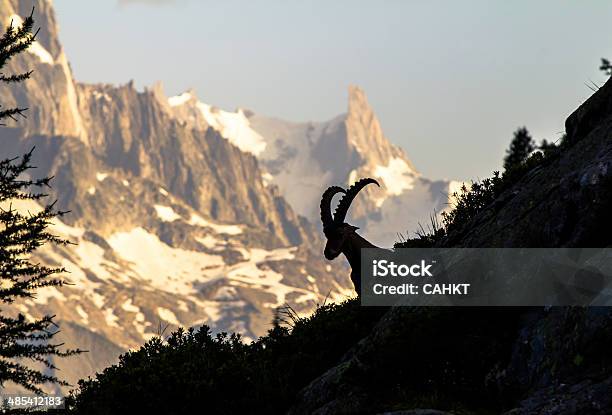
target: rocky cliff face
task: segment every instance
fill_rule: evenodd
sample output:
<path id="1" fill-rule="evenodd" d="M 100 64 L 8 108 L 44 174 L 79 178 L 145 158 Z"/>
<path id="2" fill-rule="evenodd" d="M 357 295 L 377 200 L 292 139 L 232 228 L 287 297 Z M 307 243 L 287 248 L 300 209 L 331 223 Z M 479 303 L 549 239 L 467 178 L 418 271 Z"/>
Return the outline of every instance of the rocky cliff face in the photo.
<path id="1" fill-rule="evenodd" d="M 22 18 L 30 14 L 35 5 L 35 19 L 41 29 L 34 44 L 28 50 L 26 58 L 18 57 L 7 64 L 7 73 L 21 73 L 33 70 L 33 74 L 29 82 L 20 85 L 2 86 L 2 104 L 6 106 L 20 106 L 29 108 L 27 123 L 23 122 L 18 125 L 27 135 L 38 134 L 77 137 L 86 143 L 87 137 L 78 108 L 75 84 L 67 58 L 59 41 L 56 22 L 51 0 L 34 1 L 2 0 L 0 4 L 0 24 L 4 27 L 12 22 L 15 27 L 22 22 Z"/>
<path id="2" fill-rule="evenodd" d="M 153 90 L 138 94 L 130 84 L 122 87 L 83 85 L 78 85 L 79 104 L 85 126 L 90 135 L 90 147 L 93 153 L 109 167 L 121 170 L 132 176 L 154 181 L 161 184 L 171 193 L 184 200 L 198 211 L 215 220 L 258 226 L 268 230 L 280 243 L 289 244 L 309 243 L 317 238 L 310 226 L 305 226 L 281 196 L 275 186 L 264 186 L 257 160 L 222 138 L 214 129 L 196 131 L 182 125 L 167 115 Z"/>
<path id="3" fill-rule="evenodd" d="M 29 107 L 28 118 L 1 129 L 0 155 L 4 158 L 19 155 L 35 146 L 35 174 L 55 176 L 51 197 L 58 199 L 58 207 L 72 212 L 53 227 L 54 231 L 77 244 L 65 247 L 45 247 L 37 254 L 43 262 L 68 268 L 73 285 L 62 289 L 41 289 L 37 298 L 18 303 L 13 310 L 34 318 L 46 313 L 55 314 L 65 330 L 61 334 L 68 345 L 92 350 L 87 354 L 58 363 L 64 377 L 73 382 L 109 365 L 123 351 L 138 346 L 156 334 L 167 333 L 178 326 L 210 325 L 214 331 L 237 331 L 251 339 L 264 334 L 271 325 L 275 308 L 288 303 L 300 313 L 309 313 L 316 304 L 352 296 L 352 285 L 341 264 L 326 264 L 321 255 L 323 242 L 312 223 L 297 215 L 275 185 L 265 182 L 257 157 L 224 138 L 221 132 L 212 128 L 194 128 L 170 115 L 168 98 L 162 96 L 159 88 L 139 92 L 130 84 L 120 86 L 75 84 L 58 38 L 51 1 L 37 2 L 36 21 L 43 28 L 35 46 L 12 62 L 8 71 L 35 70 L 32 80 L 0 91 L 1 104 Z M 0 17 L 3 24 L 32 10 L 28 1 L 1 0 Z M 27 205 L 20 208 L 34 210 L 41 206 Z"/>
<path id="4" fill-rule="evenodd" d="M 350 350 L 338 364 L 303 389 L 291 413 L 295 414 L 384 413 L 423 413 L 418 411 L 392 412 L 392 408 L 412 408 L 416 405 L 432 406 L 430 402 L 410 395 L 411 391 L 425 389 L 436 372 L 454 384 L 451 390 L 458 390 L 469 385 L 486 385 L 489 395 L 508 415 L 537 414 L 609 414 L 612 408 L 612 310 L 605 308 L 560 307 L 541 309 L 445 309 L 397 307 L 390 310 L 370 333 Z M 454 231 L 443 242 L 443 246 L 484 247 L 607 247 L 612 243 L 612 192 L 612 80 L 610 80 L 566 120 L 568 146 L 556 157 L 531 170 L 462 228 Z M 473 326 L 483 324 L 482 318 L 497 322 L 497 329 L 508 323 L 508 316 L 515 317 L 516 330 L 509 326 L 509 348 L 498 361 L 484 366 L 481 378 L 471 380 L 458 377 L 462 362 L 469 361 L 470 370 L 475 370 L 497 346 L 506 342 L 494 326 L 477 334 L 470 331 Z M 477 349 L 467 347 L 463 354 L 453 359 L 453 352 L 474 339 L 483 341 Z M 487 397 L 483 395 L 476 399 L 477 404 L 484 404 Z M 422 355 L 429 359 L 421 366 Z M 477 353 L 478 359 L 471 359 L 471 353 Z M 466 398 L 462 392 L 456 400 Z M 446 402 L 443 409 L 454 406 Z"/>

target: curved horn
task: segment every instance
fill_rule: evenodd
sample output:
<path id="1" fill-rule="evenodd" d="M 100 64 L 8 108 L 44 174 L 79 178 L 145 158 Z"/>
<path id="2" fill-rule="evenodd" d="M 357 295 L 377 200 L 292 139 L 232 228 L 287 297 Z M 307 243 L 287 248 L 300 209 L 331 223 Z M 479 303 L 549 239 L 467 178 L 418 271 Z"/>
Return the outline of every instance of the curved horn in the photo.
<path id="1" fill-rule="evenodd" d="M 338 186 L 332 186 L 327 188 L 323 194 L 320 205 L 320 210 L 322 223 L 324 228 L 328 227 L 334 224 L 334 220 L 332 216 L 331 209 L 331 201 L 335 194 L 340 193 L 346 193 L 345 190 Z"/>
<path id="2" fill-rule="evenodd" d="M 334 216 L 334 221 L 338 224 L 343 223 L 349 208 L 353 200 L 356 196 L 363 188 L 369 184 L 375 184 L 380 187 L 379 183 L 375 179 L 369 178 L 365 178 L 356 182 L 350 187 L 348 189 L 345 194 L 340 201 L 336 209 Z"/>

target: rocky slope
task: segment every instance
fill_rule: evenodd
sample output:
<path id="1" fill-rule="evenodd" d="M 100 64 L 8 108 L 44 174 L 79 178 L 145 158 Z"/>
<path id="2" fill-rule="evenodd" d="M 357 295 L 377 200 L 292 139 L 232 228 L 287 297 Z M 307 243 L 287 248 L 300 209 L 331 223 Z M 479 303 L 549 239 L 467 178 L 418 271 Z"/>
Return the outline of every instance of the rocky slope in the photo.
<path id="1" fill-rule="evenodd" d="M 611 79 L 565 121 L 568 146 L 557 156 L 530 171 L 463 227 L 452 232 L 440 243 L 444 246 L 487 247 L 491 246 L 508 247 L 608 247 L 612 245 L 612 192 L 612 79 Z M 450 361 L 445 371 L 446 379 L 458 382 L 454 389 L 476 384 L 456 377 L 457 362 L 452 360 L 453 350 L 474 339 L 504 341 L 491 328 L 473 336 L 469 329 L 484 315 L 503 326 L 500 310 L 480 308 L 468 320 L 470 309 L 455 310 L 450 314 L 438 309 L 398 307 L 390 310 L 370 333 L 350 350 L 339 363 L 303 389 L 291 414 L 418 413 L 422 412 L 392 412 L 394 408 L 411 408 L 423 400 L 402 401 L 414 387 L 426 387 L 439 362 Z M 508 414 L 612 414 L 612 310 L 608 308 L 559 308 L 509 310 L 519 320 L 505 358 L 487 368 L 480 382 Z M 489 348 L 478 348 L 458 357 L 476 367 L 480 359 L 486 359 Z M 427 353 L 428 359 L 425 369 L 419 364 L 421 353 Z M 465 328 L 457 334 L 453 331 L 458 325 Z M 473 363 L 472 352 L 480 356 Z M 487 402 L 484 395 L 477 402 Z"/>
<path id="2" fill-rule="evenodd" d="M 332 185 L 347 185 L 362 177 L 375 177 L 381 182 L 382 189 L 367 188 L 351 209 L 351 221 L 365 229 L 369 239 L 382 245 L 390 245 L 397 240 L 397 232 L 413 232 L 421 224 L 426 225 L 434 212 L 441 212 L 448 207 L 448 195 L 460 188 L 460 183 L 446 180 L 431 181 L 420 174 L 402 149 L 394 145 L 384 136 L 381 126 L 364 93 L 359 87 L 351 86 L 349 90 L 348 112 L 326 122 L 294 123 L 263 116 L 241 108 L 231 113 L 201 102 L 192 90 L 168 100 L 168 110 L 175 117 L 198 129 L 211 127 L 242 149 L 255 155 L 261 163 L 265 181 L 278 185 L 282 194 L 299 213 L 318 223 L 318 203 L 322 188 Z"/>
<path id="3" fill-rule="evenodd" d="M 195 129 L 167 114 L 167 98 L 160 99 L 157 90 L 136 91 L 131 83 L 123 86 L 75 84 L 59 41 L 51 1 L 36 2 L 35 21 L 44 29 L 29 52 L 14 59 L 7 69 L 11 72 L 34 68 L 33 77 L 22 85 L 0 88 L 0 103 L 30 107 L 27 118 L 1 129 L 0 157 L 13 157 L 35 147 L 34 164 L 38 167 L 33 174 L 54 176 L 51 198 L 58 199 L 58 208 L 72 212 L 54 225 L 54 231 L 77 244 L 64 247 L 44 247 L 37 255 L 45 263 L 67 267 L 72 287 L 41 289 L 37 297 L 17 304 L 15 310 L 33 318 L 49 312 L 56 315 L 63 329 L 62 341 L 91 352 L 59 363 L 63 377 L 73 382 L 107 366 L 123 351 L 138 346 L 156 334 L 168 333 L 178 326 L 210 325 L 215 331 L 235 331 L 253 339 L 270 329 L 276 307 L 289 303 L 298 313 L 309 313 L 316 304 L 345 298 L 354 292 L 342 264 L 326 264 L 320 253 L 324 244 L 314 226 L 296 213 L 274 185 L 265 182 L 257 159 L 222 137 L 214 128 Z M 31 11 L 32 1 L 0 0 L 0 21 L 4 24 Z M 21 209 L 35 210 L 41 206 L 25 205 Z"/>

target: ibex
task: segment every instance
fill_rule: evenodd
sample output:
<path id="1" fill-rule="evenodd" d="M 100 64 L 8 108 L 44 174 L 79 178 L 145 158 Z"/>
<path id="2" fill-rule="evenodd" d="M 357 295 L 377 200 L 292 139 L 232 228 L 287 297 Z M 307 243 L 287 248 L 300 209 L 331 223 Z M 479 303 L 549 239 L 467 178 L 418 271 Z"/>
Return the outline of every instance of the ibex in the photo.
<path id="1" fill-rule="evenodd" d="M 342 253 L 347 259 L 352 269 L 351 274 L 351 279 L 358 295 L 360 295 L 361 289 L 361 248 L 379 248 L 374 245 L 356 233 L 359 228 L 344 222 L 349 208 L 354 198 L 363 188 L 369 184 L 374 184 L 380 186 L 376 180 L 371 178 L 366 178 L 358 181 L 351 186 L 346 190 L 338 186 L 331 186 L 323 193 L 320 206 L 320 210 L 324 233 L 327 239 L 327 241 L 324 251 L 324 255 L 327 260 L 333 260 Z M 333 217 L 331 211 L 331 206 L 332 198 L 339 193 L 345 193 L 339 202 Z"/>

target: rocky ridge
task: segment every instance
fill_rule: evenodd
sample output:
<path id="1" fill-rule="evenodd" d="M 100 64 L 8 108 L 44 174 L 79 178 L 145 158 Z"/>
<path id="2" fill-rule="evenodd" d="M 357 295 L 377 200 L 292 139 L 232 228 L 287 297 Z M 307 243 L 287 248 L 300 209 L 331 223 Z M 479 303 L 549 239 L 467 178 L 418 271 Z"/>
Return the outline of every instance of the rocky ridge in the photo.
<path id="1" fill-rule="evenodd" d="M 351 209 L 351 221 L 367 230 L 367 237 L 376 243 L 389 246 L 396 240 L 398 230 L 409 233 L 417 229 L 419 224 L 427 225 L 431 215 L 448 209 L 449 196 L 460 188 L 461 183 L 455 181 L 427 179 L 418 172 L 404 151 L 390 142 L 383 133 L 381 126 L 362 89 L 352 85 L 349 89 L 348 112 L 325 122 L 294 123 L 261 115 L 244 109 L 228 112 L 203 103 L 192 90 L 169 99 L 167 109 L 176 118 L 197 129 L 212 127 L 224 137 L 257 157 L 261 164 L 265 182 L 277 185 L 281 193 L 298 213 L 318 223 L 318 205 L 321 189 L 333 185 L 350 185 L 360 177 L 375 177 L 381 184 L 381 188 L 367 188 Z"/>

